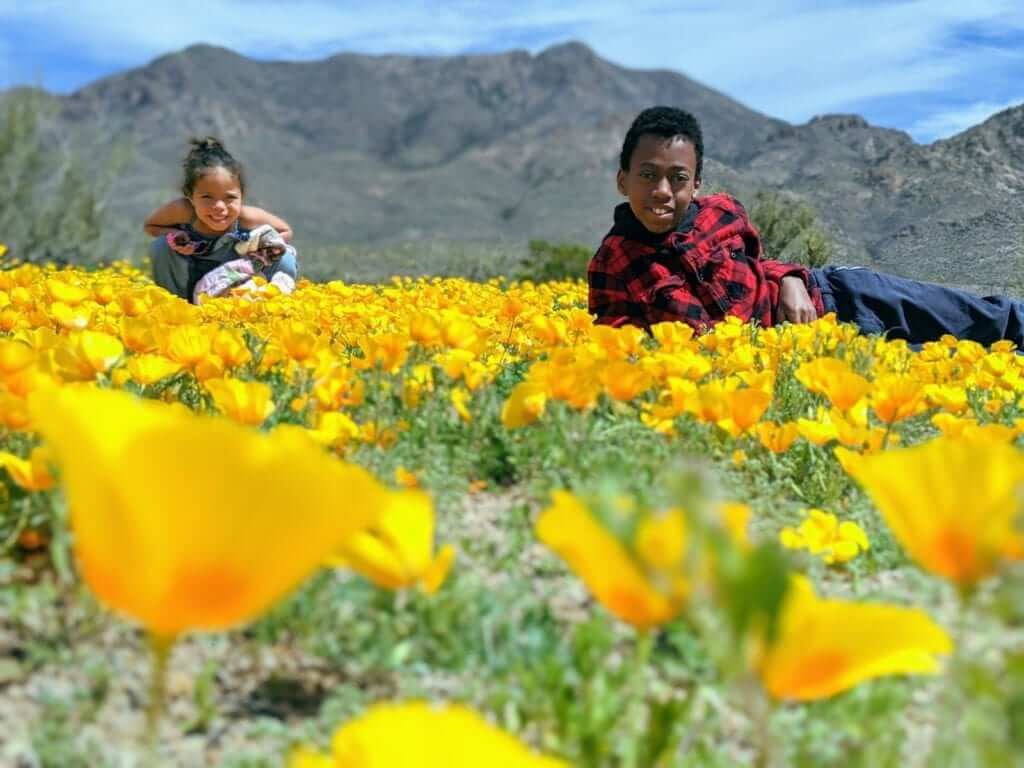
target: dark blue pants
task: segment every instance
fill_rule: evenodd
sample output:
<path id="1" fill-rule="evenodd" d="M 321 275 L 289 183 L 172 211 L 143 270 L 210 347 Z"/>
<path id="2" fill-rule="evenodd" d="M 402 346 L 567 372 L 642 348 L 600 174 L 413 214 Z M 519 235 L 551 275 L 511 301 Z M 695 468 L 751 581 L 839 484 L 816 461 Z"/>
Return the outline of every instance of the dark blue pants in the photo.
<path id="1" fill-rule="evenodd" d="M 945 334 L 975 341 L 987 346 L 1002 339 L 1008 339 L 1024 350 L 1024 303 L 1004 296 L 980 297 L 967 292 L 878 272 L 864 267 L 826 267 L 812 270 L 812 276 L 821 290 L 826 312 L 835 312 L 839 321 L 855 323 L 863 333 L 885 333 L 888 338 L 904 339 L 914 345 L 936 340 Z"/>

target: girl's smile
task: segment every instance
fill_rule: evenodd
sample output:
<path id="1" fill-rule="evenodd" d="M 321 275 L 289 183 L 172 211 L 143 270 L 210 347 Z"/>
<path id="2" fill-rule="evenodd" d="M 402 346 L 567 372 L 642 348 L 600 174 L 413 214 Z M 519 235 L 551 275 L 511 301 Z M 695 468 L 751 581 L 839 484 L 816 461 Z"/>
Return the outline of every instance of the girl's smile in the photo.
<path id="1" fill-rule="evenodd" d="M 238 178 L 222 166 L 210 169 L 198 179 L 189 200 L 193 207 L 197 219 L 196 228 L 200 233 L 208 235 L 217 235 L 230 229 L 240 215 L 242 207 L 242 194 Z"/>

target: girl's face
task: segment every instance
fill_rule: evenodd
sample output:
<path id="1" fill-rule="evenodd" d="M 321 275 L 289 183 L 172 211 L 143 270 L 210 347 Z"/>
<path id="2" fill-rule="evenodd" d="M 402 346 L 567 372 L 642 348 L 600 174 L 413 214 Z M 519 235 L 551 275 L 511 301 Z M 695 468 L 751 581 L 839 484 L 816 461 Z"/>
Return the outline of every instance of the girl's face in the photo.
<path id="1" fill-rule="evenodd" d="M 221 234 L 231 228 L 241 213 L 242 201 L 242 194 L 238 178 L 224 167 L 215 167 L 207 171 L 196 183 L 189 198 L 198 219 L 197 228 L 202 234 L 213 235 Z"/>

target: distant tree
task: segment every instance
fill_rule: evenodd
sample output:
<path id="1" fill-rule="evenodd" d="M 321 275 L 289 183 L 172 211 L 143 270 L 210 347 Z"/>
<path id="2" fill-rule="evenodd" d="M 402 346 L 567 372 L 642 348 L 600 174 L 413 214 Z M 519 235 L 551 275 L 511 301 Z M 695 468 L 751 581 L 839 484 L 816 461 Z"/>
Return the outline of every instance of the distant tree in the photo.
<path id="1" fill-rule="evenodd" d="M 768 259 L 801 264 L 810 267 L 820 267 L 829 262 L 833 251 L 833 241 L 820 224 L 814 210 L 808 205 L 795 201 L 776 192 L 762 191 L 755 195 L 749 214 L 752 221 L 761 233 L 765 254 Z"/>
<path id="2" fill-rule="evenodd" d="M 99 173 L 90 173 L 72 150 L 57 143 L 44 141 L 40 126 L 47 110 L 41 97 L 31 92 L 9 94 L 2 104 L 0 116 L 0 241 L 9 247 L 8 259 L 21 262 L 46 262 L 88 264 L 128 255 L 111 251 L 113 246 L 102 225 L 104 207 L 102 193 L 127 156 L 123 149 L 116 149 Z"/>

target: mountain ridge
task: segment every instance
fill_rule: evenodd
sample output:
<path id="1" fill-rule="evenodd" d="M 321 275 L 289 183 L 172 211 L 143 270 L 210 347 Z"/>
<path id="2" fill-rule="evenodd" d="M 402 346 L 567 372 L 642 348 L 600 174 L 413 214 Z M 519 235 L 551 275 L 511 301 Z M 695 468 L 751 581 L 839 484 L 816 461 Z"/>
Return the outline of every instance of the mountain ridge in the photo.
<path id="1" fill-rule="evenodd" d="M 838 241 L 839 258 L 921 278 L 968 284 L 1016 282 L 1015 256 L 1024 237 L 1024 211 L 1018 201 L 1024 186 L 1024 105 L 1010 108 L 953 137 L 920 145 L 903 131 L 873 126 L 857 114 L 823 114 L 797 126 L 766 115 L 671 69 L 634 70 L 609 62 L 582 43 L 568 42 L 534 53 L 521 50 L 481 55 L 437 56 L 341 53 L 316 61 L 256 61 L 225 48 L 201 44 L 162 56 L 143 66 L 109 76 L 67 95 L 48 95 L 59 106 L 52 130 L 77 135 L 90 153 L 126 139 L 137 147 L 118 184 L 135 195 L 111 203 L 114 216 L 138 223 L 150 208 L 176 193 L 177 174 L 189 135 L 217 134 L 246 166 L 252 179 L 250 198 L 283 214 L 295 227 L 300 245 L 381 244 L 436 238 L 480 242 L 524 243 L 531 237 L 596 244 L 607 229 L 615 202 L 614 175 L 623 134 L 638 110 L 656 103 L 675 104 L 696 113 L 705 131 L 707 189 L 723 188 L 744 199 L 761 189 L 781 191 L 812 206 Z"/>

